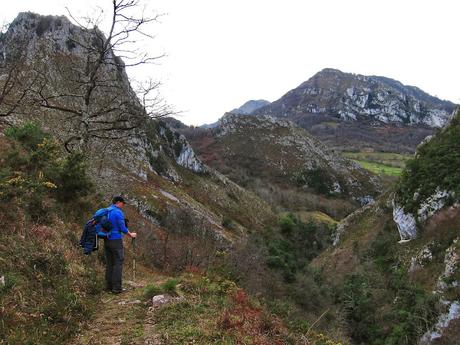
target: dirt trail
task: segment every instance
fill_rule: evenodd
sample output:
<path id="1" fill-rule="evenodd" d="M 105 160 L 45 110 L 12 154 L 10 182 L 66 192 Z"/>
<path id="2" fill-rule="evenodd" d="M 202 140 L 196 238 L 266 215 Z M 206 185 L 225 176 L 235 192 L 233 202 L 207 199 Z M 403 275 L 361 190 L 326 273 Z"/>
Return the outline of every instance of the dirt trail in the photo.
<path id="1" fill-rule="evenodd" d="M 128 272 L 128 276 L 124 278 L 124 286 L 127 290 L 120 294 L 116 295 L 109 293 L 103 293 L 98 306 L 95 317 L 86 325 L 70 344 L 73 345 L 155 345 L 160 344 L 157 337 L 154 333 L 154 328 L 150 321 L 148 320 L 151 316 L 143 296 L 143 288 L 148 284 L 160 284 L 168 278 L 159 273 L 147 269 L 143 267 L 138 267 L 135 282 L 132 277 Z"/>

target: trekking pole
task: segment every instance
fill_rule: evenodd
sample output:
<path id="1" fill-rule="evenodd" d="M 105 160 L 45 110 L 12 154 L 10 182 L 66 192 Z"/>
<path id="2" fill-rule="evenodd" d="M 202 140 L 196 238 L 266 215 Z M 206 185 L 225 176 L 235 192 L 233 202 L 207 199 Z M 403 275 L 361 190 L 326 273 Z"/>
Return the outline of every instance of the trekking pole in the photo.
<path id="1" fill-rule="evenodd" d="M 132 238 L 132 242 L 133 256 L 133 282 L 136 278 L 136 251 L 135 238 Z"/>

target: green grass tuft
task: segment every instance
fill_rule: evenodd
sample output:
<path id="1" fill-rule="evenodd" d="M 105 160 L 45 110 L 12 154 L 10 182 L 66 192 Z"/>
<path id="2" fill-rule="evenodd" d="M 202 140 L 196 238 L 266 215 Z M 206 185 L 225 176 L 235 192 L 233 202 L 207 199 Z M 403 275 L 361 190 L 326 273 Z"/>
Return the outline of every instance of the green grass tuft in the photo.
<path id="1" fill-rule="evenodd" d="M 180 281 L 177 279 L 171 278 L 166 281 L 159 286 L 154 284 L 150 284 L 145 287 L 144 290 L 143 294 L 145 299 L 150 299 L 157 295 L 159 295 L 164 293 L 173 294 L 171 295 L 177 294 L 177 287 Z"/>
<path id="2" fill-rule="evenodd" d="M 177 292 L 177 286 L 179 282 L 179 280 L 177 279 L 168 279 L 165 283 L 161 284 L 161 288 L 163 292 L 171 294 L 176 294 Z"/>
<path id="3" fill-rule="evenodd" d="M 162 288 L 158 286 L 153 284 L 148 284 L 144 289 L 144 296 L 146 299 L 150 299 L 157 295 L 161 294 L 163 291 L 163 289 Z"/>

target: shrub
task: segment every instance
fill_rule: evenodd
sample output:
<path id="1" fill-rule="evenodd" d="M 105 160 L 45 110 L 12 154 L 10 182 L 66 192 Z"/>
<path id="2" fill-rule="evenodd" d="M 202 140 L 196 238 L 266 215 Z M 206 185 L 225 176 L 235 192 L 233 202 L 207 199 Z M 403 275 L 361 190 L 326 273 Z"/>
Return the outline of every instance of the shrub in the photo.
<path id="1" fill-rule="evenodd" d="M 93 191 L 93 185 L 89 177 L 86 172 L 86 163 L 84 155 L 80 152 L 76 152 L 71 154 L 65 158 L 59 168 L 59 174 L 57 177 L 57 190 L 56 190 L 58 199 L 65 202 L 85 196 Z"/>
<path id="2" fill-rule="evenodd" d="M 10 127 L 5 132 L 7 138 L 1 138 L 2 149 L 0 153 L 0 216 L 3 228 L 0 234 L 0 260 L 6 284 L 0 288 L 0 308 L 2 312 L 2 322 L 0 322 L 0 337 L 6 344 L 64 344 L 75 332 L 83 321 L 87 320 L 96 303 L 92 297 L 101 292 L 103 284 L 101 272 L 97 260 L 79 256 L 75 244 L 78 240 L 70 229 L 76 229 L 77 225 L 67 222 L 67 212 L 61 212 L 63 206 L 76 211 L 75 215 L 81 215 L 81 203 L 78 199 L 73 203 L 64 203 L 58 197 L 66 178 L 75 179 L 70 183 L 75 184 L 79 175 L 88 181 L 84 167 L 74 163 L 79 161 L 61 151 L 57 142 L 48 136 L 34 123 L 26 123 L 20 126 Z M 75 191 L 77 199 L 83 194 Z M 63 221 L 56 222 L 57 217 Z M 93 200 L 85 200 L 88 204 Z"/>
<path id="3" fill-rule="evenodd" d="M 282 232 L 282 233 L 287 234 L 291 234 L 294 228 L 296 219 L 294 215 L 291 213 L 286 214 L 288 215 L 282 216 L 279 220 L 279 225 Z"/>
<path id="4" fill-rule="evenodd" d="M 176 157 L 179 157 L 183 149 L 182 143 L 178 141 L 176 141 L 173 146 L 174 153 Z"/>
<path id="5" fill-rule="evenodd" d="M 276 256 L 272 255 L 274 256 L 269 256 L 266 263 L 271 268 L 281 268 L 285 267 L 285 265 L 283 260 L 280 256 Z"/>
<path id="6" fill-rule="evenodd" d="M 177 286 L 179 282 L 179 280 L 177 279 L 168 279 L 167 281 L 162 284 L 161 283 L 161 287 L 162 291 L 171 294 L 176 294 L 177 292 Z"/>
<path id="7" fill-rule="evenodd" d="M 333 179 L 330 174 L 325 168 L 317 167 L 310 170 L 306 170 L 301 172 L 295 176 L 296 183 L 299 185 L 308 185 L 308 187 L 312 188 L 316 193 L 326 195 L 331 195 L 331 190 L 333 183 Z"/>
<path id="8" fill-rule="evenodd" d="M 41 17 L 36 28 L 36 33 L 38 36 L 42 36 L 43 34 L 44 33 L 51 28 L 51 24 L 53 20 L 53 17 L 51 16 L 44 16 L 46 17 Z"/>
<path id="9" fill-rule="evenodd" d="M 73 202 L 78 203 L 81 198 L 92 192 L 92 184 L 86 172 L 86 164 L 84 156 L 79 152 L 66 155 L 61 151 L 58 142 L 46 135 L 36 124 L 28 122 L 22 125 L 5 129 L 5 135 L 12 140 L 11 144 L 0 156 L 0 200 L 10 203 L 14 201 L 25 207 L 31 220 L 41 223 L 46 223 L 50 221 L 50 211 L 57 206 L 55 198 L 61 203 L 58 204 Z"/>
<path id="10" fill-rule="evenodd" d="M 22 125 L 9 127 L 5 129 L 5 134 L 8 138 L 13 139 L 21 143 L 27 149 L 31 150 L 35 150 L 42 141 L 47 137 L 40 127 L 36 124 L 32 122 L 27 122 Z"/>
<path id="11" fill-rule="evenodd" d="M 365 253 L 367 257 L 369 257 L 382 272 L 390 272 L 393 266 L 397 264 L 397 260 L 396 249 L 394 245 L 398 240 L 398 232 L 387 224 L 386 223 L 384 230 L 378 233 L 375 239 L 371 244 L 369 250 Z"/>
<path id="12" fill-rule="evenodd" d="M 235 226 L 233 220 L 227 217 L 224 217 L 222 222 L 222 226 L 228 229 L 234 229 Z"/>
<path id="13" fill-rule="evenodd" d="M 164 291 L 159 286 L 152 284 L 148 284 L 144 289 L 144 296 L 146 299 L 150 299 L 157 295 L 161 294 Z"/>
<path id="14" fill-rule="evenodd" d="M 348 275 L 340 295 L 341 304 L 345 315 L 350 335 L 354 342 L 375 345 L 415 344 L 420 337 L 434 324 L 439 314 L 438 297 L 418 287 L 414 282 L 410 280 L 406 270 L 400 268 L 397 259 L 397 254 L 394 250 L 395 243 L 386 242 L 386 246 L 391 247 L 375 246 L 377 242 L 384 240 L 383 234 L 379 234 L 367 255 L 372 259 L 378 270 L 369 270 L 365 273 L 355 273 Z"/>
<path id="15" fill-rule="evenodd" d="M 280 229 L 280 236 L 272 235 L 267 239 L 268 256 L 265 262 L 269 268 L 281 270 L 283 277 L 286 282 L 295 282 L 296 273 L 303 270 L 307 267 L 308 262 L 321 253 L 327 246 L 331 244 L 331 233 L 334 229 L 325 224 L 317 224 L 311 220 L 307 222 L 303 222 L 292 213 L 288 213 L 280 218 L 278 222 Z"/>

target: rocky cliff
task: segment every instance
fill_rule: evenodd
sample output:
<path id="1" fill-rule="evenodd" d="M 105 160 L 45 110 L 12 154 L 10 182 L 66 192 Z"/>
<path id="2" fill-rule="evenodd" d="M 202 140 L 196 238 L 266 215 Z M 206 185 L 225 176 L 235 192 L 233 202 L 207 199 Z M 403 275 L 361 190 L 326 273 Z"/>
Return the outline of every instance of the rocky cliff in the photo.
<path id="1" fill-rule="evenodd" d="M 319 72 L 296 88 L 290 91 L 278 100 L 255 111 L 254 114 L 264 114 L 289 119 L 305 128 L 318 137 L 343 149 L 359 149 L 365 147 L 370 147 L 379 150 L 409 151 L 414 149 L 427 135 L 433 132 L 433 128 L 442 127 L 448 120 L 455 108 L 454 104 L 429 95 L 416 87 L 404 85 L 398 81 L 388 78 L 376 76 L 367 76 L 342 72 L 338 70 L 328 68 Z"/>

